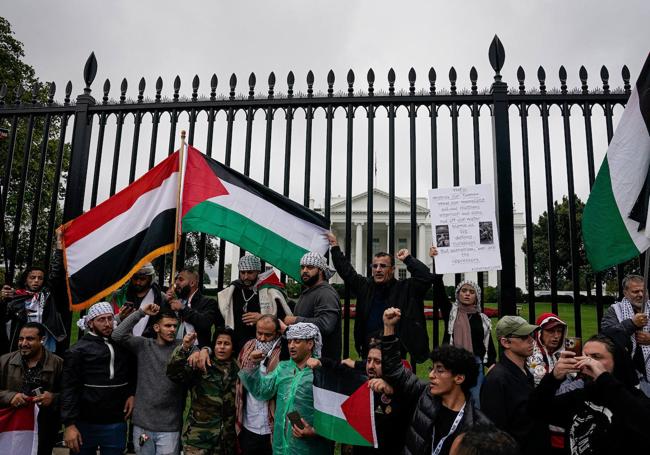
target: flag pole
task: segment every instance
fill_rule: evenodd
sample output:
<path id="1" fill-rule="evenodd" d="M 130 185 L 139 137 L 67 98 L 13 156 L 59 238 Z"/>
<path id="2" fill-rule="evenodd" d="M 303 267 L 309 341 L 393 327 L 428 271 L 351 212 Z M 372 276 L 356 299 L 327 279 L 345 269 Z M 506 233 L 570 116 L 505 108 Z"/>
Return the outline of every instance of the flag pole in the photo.
<path id="1" fill-rule="evenodd" d="M 176 212 L 174 234 L 174 247 L 172 259 L 172 267 L 170 281 L 170 288 L 171 286 L 173 289 L 176 272 L 177 262 L 177 254 L 180 223 L 181 199 L 182 180 L 183 172 L 184 154 L 186 135 L 186 130 L 181 130 L 181 137 L 179 153 L 179 158 L 177 189 Z"/>

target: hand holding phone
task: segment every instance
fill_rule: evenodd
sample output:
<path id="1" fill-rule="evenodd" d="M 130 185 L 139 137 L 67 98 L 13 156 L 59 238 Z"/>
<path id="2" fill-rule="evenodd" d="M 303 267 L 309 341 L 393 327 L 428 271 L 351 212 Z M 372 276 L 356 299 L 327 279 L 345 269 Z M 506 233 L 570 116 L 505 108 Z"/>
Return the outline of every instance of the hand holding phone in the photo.
<path id="1" fill-rule="evenodd" d="M 287 417 L 291 423 L 291 424 L 295 426 L 301 430 L 303 430 L 305 427 L 300 414 L 296 411 L 292 411 L 288 413 L 287 412 Z"/>

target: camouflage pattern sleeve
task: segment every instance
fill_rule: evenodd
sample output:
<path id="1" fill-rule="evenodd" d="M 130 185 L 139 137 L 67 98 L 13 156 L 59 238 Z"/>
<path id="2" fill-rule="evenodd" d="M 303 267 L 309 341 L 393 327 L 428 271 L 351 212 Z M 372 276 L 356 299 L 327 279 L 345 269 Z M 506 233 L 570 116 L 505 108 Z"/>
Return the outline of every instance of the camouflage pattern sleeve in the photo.
<path id="1" fill-rule="evenodd" d="M 171 381 L 181 384 L 185 384 L 192 380 L 195 375 L 195 371 L 187 365 L 187 359 L 192 352 L 197 348 L 195 347 L 189 351 L 184 351 L 181 343 L 173 351 L 167 366 L 166 374 Z"/>

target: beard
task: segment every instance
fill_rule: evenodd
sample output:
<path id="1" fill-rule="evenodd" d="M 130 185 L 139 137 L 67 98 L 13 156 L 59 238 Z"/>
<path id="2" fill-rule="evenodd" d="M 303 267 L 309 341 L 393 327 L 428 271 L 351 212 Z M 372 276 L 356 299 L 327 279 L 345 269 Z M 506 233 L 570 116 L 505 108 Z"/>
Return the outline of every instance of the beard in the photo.
<path id="1" fill-rule="evenodd" d="M 190 286 L 184 286 L 177 291 L 177 294 L 180 299 L 186 300 L 189 298 L 191 290 Z"/>
<path id="2" fill-rule="evenodd" d="M 317 283 L 319 279 L 319 274 L 316 274 L 316 275 L 309 277 L 306 280 L 304 275 L 301 277 L 304 285 L 308 287 L 311 287 Z"/>

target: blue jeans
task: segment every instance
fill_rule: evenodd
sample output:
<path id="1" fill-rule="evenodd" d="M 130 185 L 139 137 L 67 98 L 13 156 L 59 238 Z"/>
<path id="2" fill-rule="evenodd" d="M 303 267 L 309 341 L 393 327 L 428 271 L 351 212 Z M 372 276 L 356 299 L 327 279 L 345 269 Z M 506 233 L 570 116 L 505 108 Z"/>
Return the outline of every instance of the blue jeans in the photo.
<path id="1" fill-rule="evenodd" d="M 484 367 L 482 361 L 482 359 L 477 356 L 474 357 L 476 361 L 478 369 L 478 373 L 477 382 L 475 386 L 470 389 L 470 395 L 473 403 L 476 409 L 480 409 L 480 390 L 485 378 L 484 373 Z"/>
<path id="2" fill-rule="evenodd" d="M 180 452 L 180 431 L 174 432 L 158 432 L 150 431 L 136 425 L 133 425 L 133 442 L 136 455 L 178 455 Z M 140 446 L 140 439 L 143 434 L 149 438 Z"/>
<path id="3" fill-rule="evenodd" d="M 126 433 L 127 427 L 125 422 L 109 424 L 92 424 L 83 422 L 79 422 L 76 426 L 81 434 L 82 440 L 82 446 L 79 455 L 96 455 L 97 448 L 99 447 L 101 455 L 122 455 L 126 447 Z"/>

